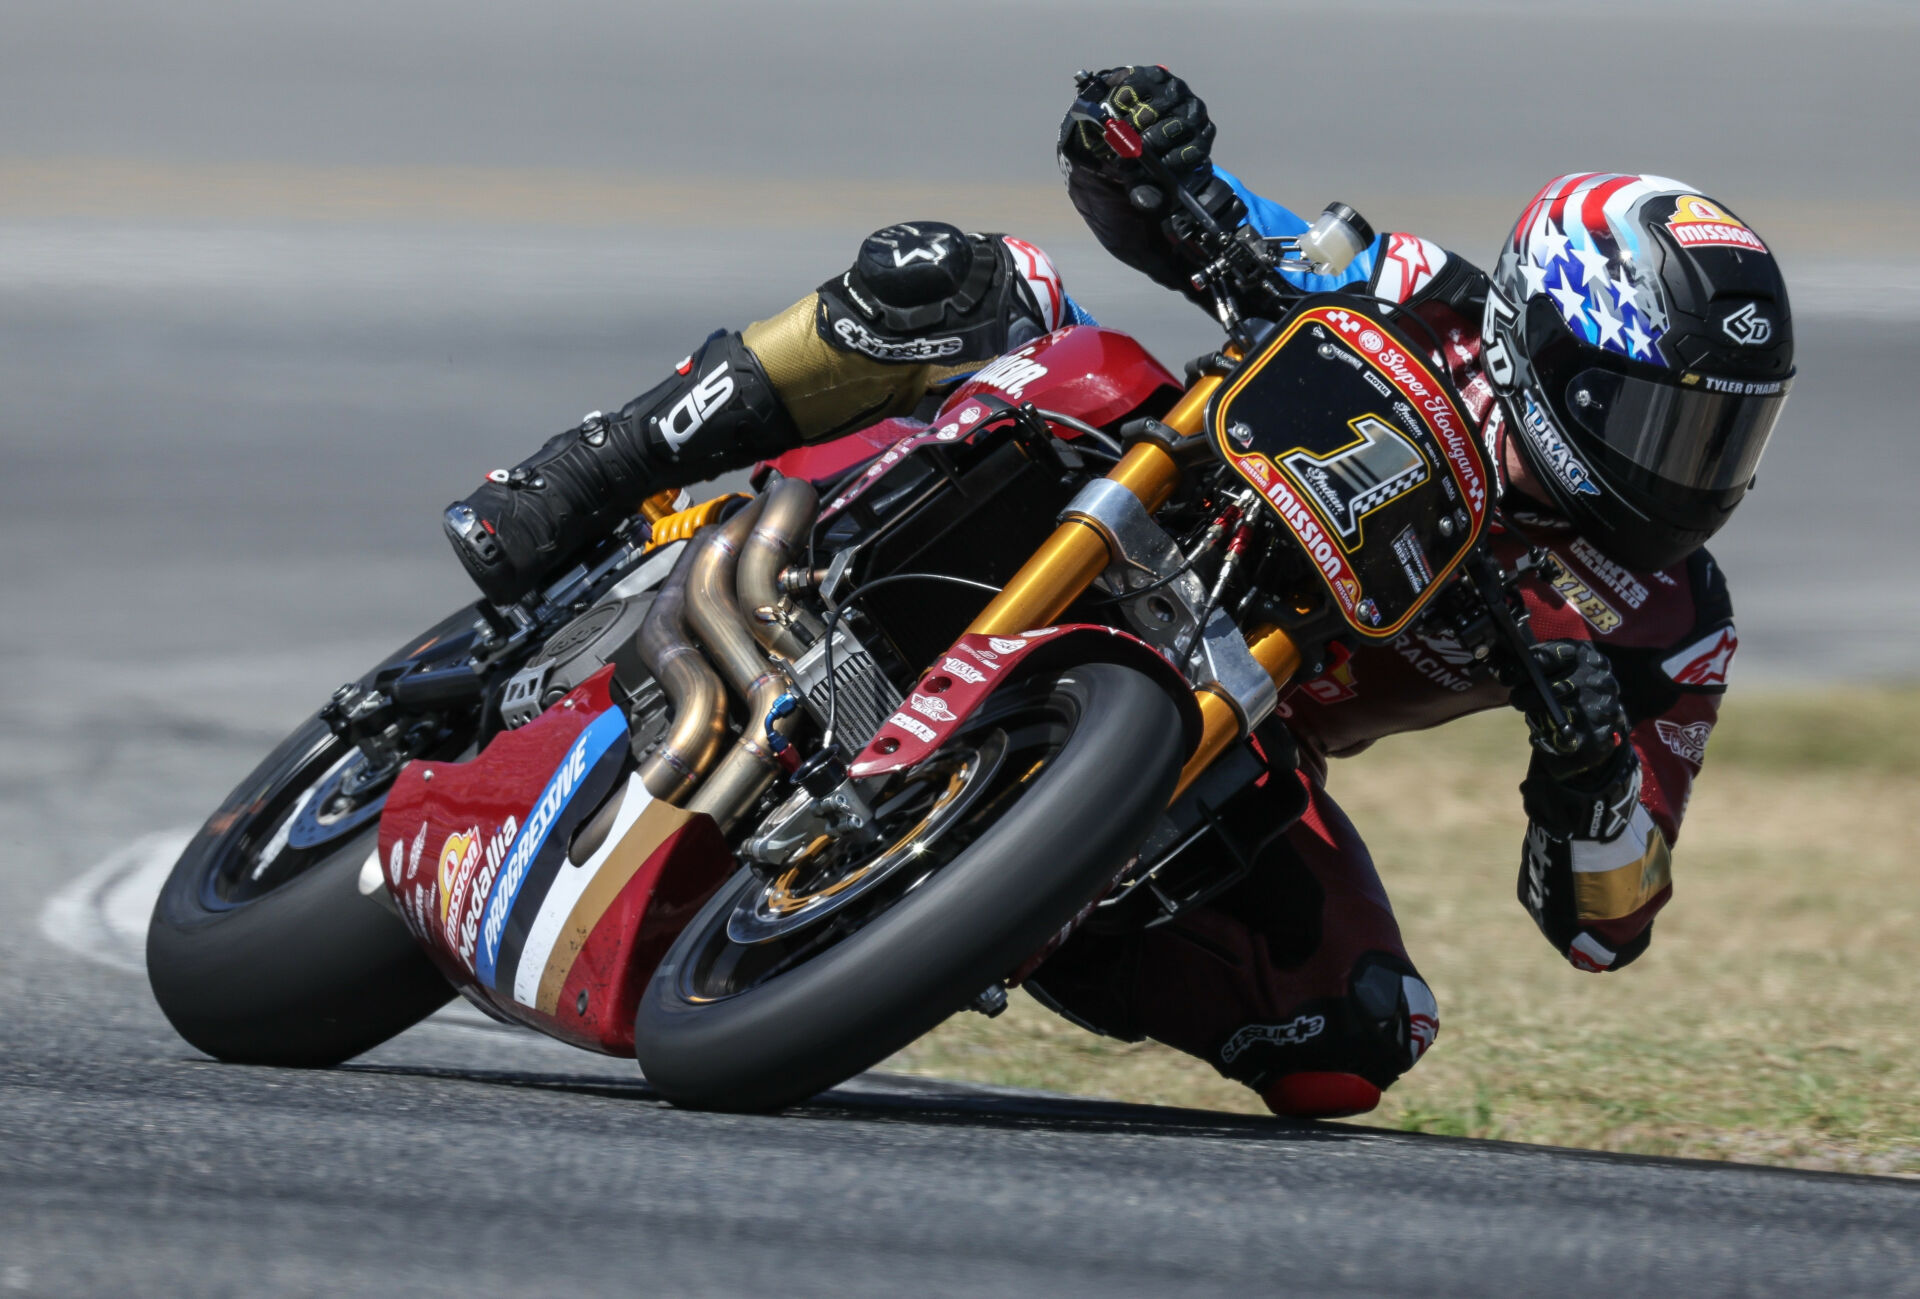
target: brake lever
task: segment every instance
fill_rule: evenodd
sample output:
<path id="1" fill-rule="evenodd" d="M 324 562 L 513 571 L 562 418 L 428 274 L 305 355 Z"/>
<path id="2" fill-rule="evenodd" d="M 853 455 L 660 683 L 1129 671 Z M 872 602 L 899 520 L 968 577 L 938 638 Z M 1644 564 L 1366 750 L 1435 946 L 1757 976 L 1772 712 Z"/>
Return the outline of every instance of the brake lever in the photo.
<path id="1" fill-rule="evenodd" d="M 1527 629 L 1521 626 L 1507 603 L 1506 588 L 1498 566 L 1484 548 L 1476 547 L 1466 564 L 1476 591 L 1480 594 L 1496 627 L 1527 675 L 1530 684 L 1541 699 L 1556 737 L 1566 736 L 1571 729 L 1569 718 L 1553 693 L 1544 672 L 1530 652 L 1535 642 Z"/>

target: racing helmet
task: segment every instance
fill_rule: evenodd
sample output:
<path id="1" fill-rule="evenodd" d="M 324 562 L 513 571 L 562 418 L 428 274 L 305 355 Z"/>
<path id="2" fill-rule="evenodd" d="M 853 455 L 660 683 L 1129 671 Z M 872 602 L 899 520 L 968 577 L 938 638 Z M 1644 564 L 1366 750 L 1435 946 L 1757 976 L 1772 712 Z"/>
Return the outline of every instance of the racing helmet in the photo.
<path id="1" fill-rule="evenodd" d="M 1746 492 L 1788 395 L 1794 373 L 1790 307 L 1778 263 L 1760 238 L 1728 209 L 1687 184 L 1656 176 L 1585 173 L 1556 177 L 1527 205 L 1502 251 L 1490 285 L 1482 331 L 1486 368 L 1525 460 L 1563 515 L 1616 562 L 1642 571 L 1669 568 L 1699 548 L 1725 523 Z"/>

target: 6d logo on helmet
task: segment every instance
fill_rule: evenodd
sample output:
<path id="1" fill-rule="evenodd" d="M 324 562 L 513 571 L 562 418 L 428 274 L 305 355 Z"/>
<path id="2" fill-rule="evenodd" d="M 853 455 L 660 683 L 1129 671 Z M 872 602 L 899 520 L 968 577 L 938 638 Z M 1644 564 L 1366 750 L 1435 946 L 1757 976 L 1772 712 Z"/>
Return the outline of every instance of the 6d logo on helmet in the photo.
<path id="1" fill-rule="evenodd" d="M 1351 551 L 1360 537 L 1362 520 L 1369 513 L 1427 482 L 1432 471 L 1420 449 L 1403 433 L 1379 417 L 1371 414 L 1348 421 L 1358 440 L 1323 456 L 1300 449 L 1282 457 L 1283 466 L 1317 498 L 1346 550 Z"/>

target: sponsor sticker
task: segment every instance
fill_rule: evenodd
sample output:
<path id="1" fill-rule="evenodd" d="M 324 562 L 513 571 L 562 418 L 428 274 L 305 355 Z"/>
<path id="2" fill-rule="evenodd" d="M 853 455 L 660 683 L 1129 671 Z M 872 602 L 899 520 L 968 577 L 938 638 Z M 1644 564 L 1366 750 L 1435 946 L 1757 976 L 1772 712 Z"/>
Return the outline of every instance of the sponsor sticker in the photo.
<path id="1" fill-rule="evenodd" d="M 1683 248 L 1722 247 L 1741 249 L 1765 254 L 1769 251 L 1762 241 L 1740 221 L 1711 201 L 1698 195 L 1685 195 L 1678 200 L 1673 214 L 1666 223 L 1668 231 Z"/>
<path id="2" fill-rule="evenodd" d="M 532 807 L 488 893 L 481 918 L 474 964 L 475 975 L 486 987 L 493 987 L 505 925 L 535 860 L 559 818 L 596 762 L 627 733 L 625 718 L 619 709 L 610 709 L 595 719 L 571 746 Z"/>
<path id="3" fill-rule="evenodd" d="M 980 684 L 986 680 L 986 674 L 978 667 L 951 656 L 943 658 L 941 666 L 944 671 L 970 684 Z"/>
<path id="4" fill-rule="evenodd" d="M 1417 595 L 1433 582 L 1433 575 L 1426 554 L 1410 525 L 1394 537 L 1392 544 L 1393 551 L 1409 583 L 1412 593 Z"/>
<path id="5" fill-rule="evenodd" d="M 1552 471 L 1569 490 L 1582 495 L 1601 495 L 1588 469 L 1573 453 L 1529 394 L 1523 394 L 1524 409 L 1521 425 L 1528 438 L 1540 452 Z"/>
<path id="6" fill-rule="evenodd" d="M 903 712 L 897 712 L 889 718 L 889 723 L 917 737 L 924 742 L 932 742 L 937 736 L 933 728 Z"/>
<path id="7" fill-rule="evenodd" d="M 1696 767 L 1704 764 L 1705 748 L 1713 727 L 1711 722 L 1701 721 L 1683 725 L 1664 720 L 1657 720 L 1655 726 L 1656 732 L 1664 745 L 1677 756 Z"/>
<path id="8" fill-rule="evenodd" d="M 848 347 L 878 360 L 896 362 L 917 362 L 937 360 L 957 354 L 963 348 L 963 340 L 957 336 L 900 340 L 896 341 L 883 339 L 850 317 L 842 317 L 834 321 L 832 328 L 839 340 Z"/>
<path id="9" fill-rule="evenodd" d="M 1014 653 L 1023 651 L 1025 647 L 1025 641 L 1000 638 L 989 638 L 989 644 L 991 648 L 999 653 Z"/>
<path id="10" fill-rule="evenodd" d="M 1551 586 L 1571 606 L 1599 633 L 1608 634 L 1618 629 L 1625 622 L 1622 616 L 1589 586 L 1578 578 L 1558 556 L 1549 552 L 1541 570 Z"/>
<path id="11" fill-rule="evenodd" d="M 1325 1016 L 1303 1014 L 1284 1024 L 1252 1024 L 1244 1026 L 1233 1035 L 1221 1049 L 1220 1055 L 1223 1062 L 1230 1064 L 1250 1048 L 1260 1045 L 1299 1045 L 1320 1035 L 1325 1029 Z"/>
<path id="12" fill-rule="evenodd" d="M 438 891 L 440 918 L 444 926 L 456 892 L 464 888 L 471 878 L 481 859 L 480 831 L 477 825 L 466 832 L 449 835 L 444 842 L 440 853 L 436 876 Z"/>
<path id="13" fill-rule="evenodd" d="M 1705 687 L 1725 686 L 1730 665 L 1738 644 L 1735 627 L 1730 624 L 1683 649 L 1663 662 L 1663 671 L 1677 684 Z"/>
<path id="14" fill-rule="evenodd" d="M 1014 399 L 1022 397 L 1025 387 L 1046 375 L 1049 369 L 1031 359 L 1035 348 L 1030 345 L 994 361 L 974 374 L 969 382 L 995 388 Z"/>
<path id="15" fill-rule="evenodd" d="M 1648 595 L 1648 589 L 1627 570 L 1607 558 L 1585 538 L 1577 537 L 1570 544 L 1570 552 L 1584 567 L 1617 595 L 1632 609 L 1640 609 Z"/>
<path id="16" fill-rule="evenodd" d="M 912 710 L 934 721 L 941 722 L 950 722 L 957 721 L 958 717 L 944 701 L 936 696 L 914 693 L 909 697 L 908 705 Z"/>

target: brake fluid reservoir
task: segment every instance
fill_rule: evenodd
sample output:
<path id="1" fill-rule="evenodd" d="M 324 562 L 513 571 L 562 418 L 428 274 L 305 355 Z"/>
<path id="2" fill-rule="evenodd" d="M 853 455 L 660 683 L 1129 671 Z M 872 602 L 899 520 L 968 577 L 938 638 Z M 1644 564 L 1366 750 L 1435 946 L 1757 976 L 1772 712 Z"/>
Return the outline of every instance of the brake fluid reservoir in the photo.
<path id="1" fill-rule="evenodd" d="M 1345 270 L 1352 261 L 1373 242 L 1375 235 L 1370 225 L 1350 206 L 1336 201 L 1330 204 L 1298 240 L 1300 253 L 1326 274 L 1337 274 Z"/>

